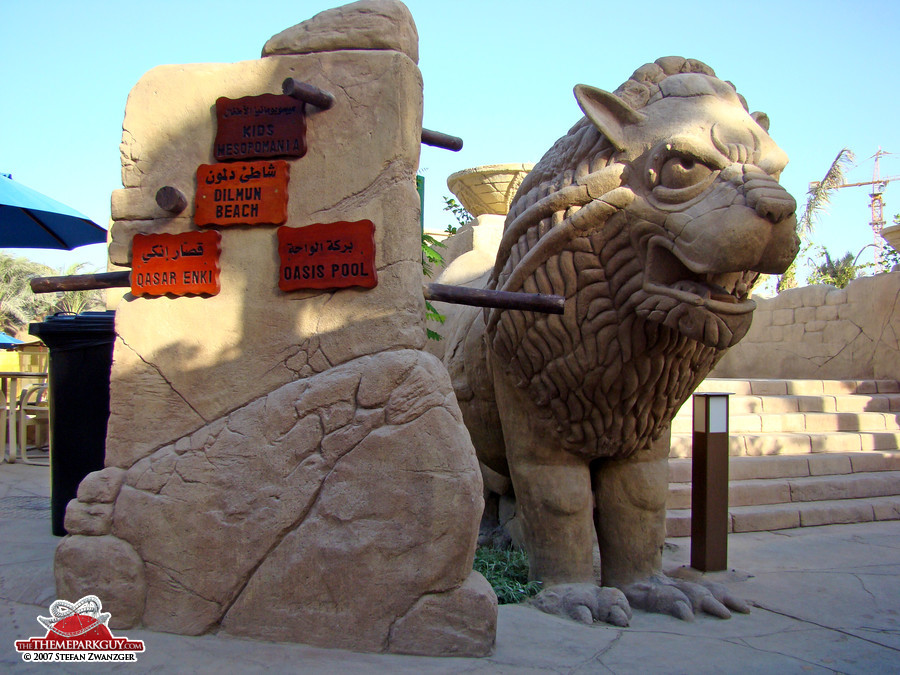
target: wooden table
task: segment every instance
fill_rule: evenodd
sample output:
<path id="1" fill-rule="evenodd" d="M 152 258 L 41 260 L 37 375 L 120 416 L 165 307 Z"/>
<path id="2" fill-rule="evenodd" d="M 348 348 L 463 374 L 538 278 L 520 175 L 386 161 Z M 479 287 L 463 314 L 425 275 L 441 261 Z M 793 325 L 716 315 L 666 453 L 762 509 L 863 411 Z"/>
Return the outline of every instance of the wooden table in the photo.
<path id="1" fill-rule="evenodd" d="M 18 421 L 17 417 L 20 380 L 44 380 L 49 375 L 45 372 L 11 371 L 0 371 L 0 383 L 6 392 L 7 402 L 7 425 L 6 444 L 0 459 L 14 464 L 16 457 L 18 451 L 17 434 Z"/>

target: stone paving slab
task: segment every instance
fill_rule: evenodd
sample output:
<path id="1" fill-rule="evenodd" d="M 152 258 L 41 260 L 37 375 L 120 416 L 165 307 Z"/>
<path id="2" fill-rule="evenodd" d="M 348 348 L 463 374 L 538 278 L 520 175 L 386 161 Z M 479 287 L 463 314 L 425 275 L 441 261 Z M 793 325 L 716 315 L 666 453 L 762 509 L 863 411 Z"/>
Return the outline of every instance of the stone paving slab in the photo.
<path id="1" fill-rule="evenodd" d="M 587 626 L 544 614 L 527 606 L 501 606 L 494 654 L 486 658 L 433 658 L 367 654 L 216 636 L 186 637 L 140 630 L 113 631 L 115 635 L 145 640 L 146 650 L 128 672 L 253 673 L 286 672 L 323 673 L 635 673 L 900 673 L 900 522 L 883 522 L 730 535 L 728 571 L 708 575 L 753 604 L 753 612 L 725 621 L 702 615 L 689 624 L 670 617 L 636 612 L 630 627 L 624 629 L 598 624 Z M 14 640 L 44 634 L 35 617 L 44 614 L 53 598 L 52 555 L 58 540 L 50 534 L 49 512 L 45 519 L 13 515 L 0 522 L 0 672 L 87 673 L 81 664 L 54 664 L 50 667 L 24 664 L 13 647 Z M 0 465 L 0 497 L 47 495 L 46 468 Z M 690 540 L 680 537 L 668 541 L 664 559 L 669 569 L 689 563 Z M 117 667 L 92 664 L 90 672 L 107 672 Z"/>

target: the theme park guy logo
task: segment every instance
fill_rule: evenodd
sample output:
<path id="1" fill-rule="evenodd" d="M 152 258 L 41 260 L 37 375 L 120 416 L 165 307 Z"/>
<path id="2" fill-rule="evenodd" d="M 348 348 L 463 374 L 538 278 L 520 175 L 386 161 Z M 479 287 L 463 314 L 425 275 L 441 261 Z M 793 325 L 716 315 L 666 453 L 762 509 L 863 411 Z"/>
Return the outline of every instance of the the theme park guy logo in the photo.
<path id="1" fill-rule="evenodd" d="M 74 604 L 63 600 L 57 600 L 49 606 L 51 617 L 37 617 L 37 621 L 48 630 L 45 637 L 32 637 L 26 640 L 16 640 L 15 646 L 25 662 L 68 662 L 72 661 L 101 662 L 111 661 L 122 662 L 137 662 L 136 653 L 145 651 L 143 641 L 113 636 L 107 625 L 111 615 L 107 612 L 101 612 L 101 601 L 94 595 L 84 597 Z"/>

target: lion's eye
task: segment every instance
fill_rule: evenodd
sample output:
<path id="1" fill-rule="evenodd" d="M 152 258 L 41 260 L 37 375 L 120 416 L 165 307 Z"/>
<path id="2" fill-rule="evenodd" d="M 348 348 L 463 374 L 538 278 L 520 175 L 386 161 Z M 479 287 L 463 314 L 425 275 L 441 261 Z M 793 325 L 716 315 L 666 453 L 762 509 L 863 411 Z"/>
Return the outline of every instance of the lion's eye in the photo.
<path id="1" fill-rule="evenodd" d="M 707 179 L 713 171 L 704 164 L 689 157 L 675 156 L 666 160 L 661 169 L 658 183 L 665 188 L 674 189 L 681 189 L 695 185 Z"/>

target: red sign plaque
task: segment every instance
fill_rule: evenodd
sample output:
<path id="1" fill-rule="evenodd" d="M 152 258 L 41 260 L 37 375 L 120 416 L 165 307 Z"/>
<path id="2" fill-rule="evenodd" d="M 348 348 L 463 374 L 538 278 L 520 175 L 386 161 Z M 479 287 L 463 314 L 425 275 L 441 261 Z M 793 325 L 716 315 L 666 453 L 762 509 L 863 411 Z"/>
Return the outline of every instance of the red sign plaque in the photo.
<path id="1" fill-rule="evenodd" d="M 373 289 L 377 284 L 375 264 L 374 224 L 368 220 L 352 222 L 321 223 L 298 228 L 280 227 L 277 232 L 278 236 L 280 263 L 279 288 L 283 291 L 307 289 L 328 289 L 358 286 Z"/>
<path id="2" fill-rule="evenodd" d="M 279 225 L 286 222 L 287 214 L 289 164 L 282 160 L 255 162 L 240 162 L 224 164 L 200 165 L 197 170 L 197 189 L 194 221 L 198 226 L 243 224 L 248 225 L 268 224 Z"/>
<path id="3" fill-rule="evenodd" d="M 174 234 L 136 234 L 133 239 L 133 247 L 131 281 L 131 291 L 134 296 L 191 295 L 216 295 L 219 291 L 219 261 L 221 234 L 215 231 Z"/>
<path id="4" fill-rule="evenodd" d="M 265 94 L 235 99 L 220 97 L 216 102 L 217 131 L 214 146 L 214 156 L 218 161 L 280 157 L 299 158 L 306 154 L 307 148 L 305 135 L 306 123 L 303 103 L 289 96 L 276 94 Z"/>

